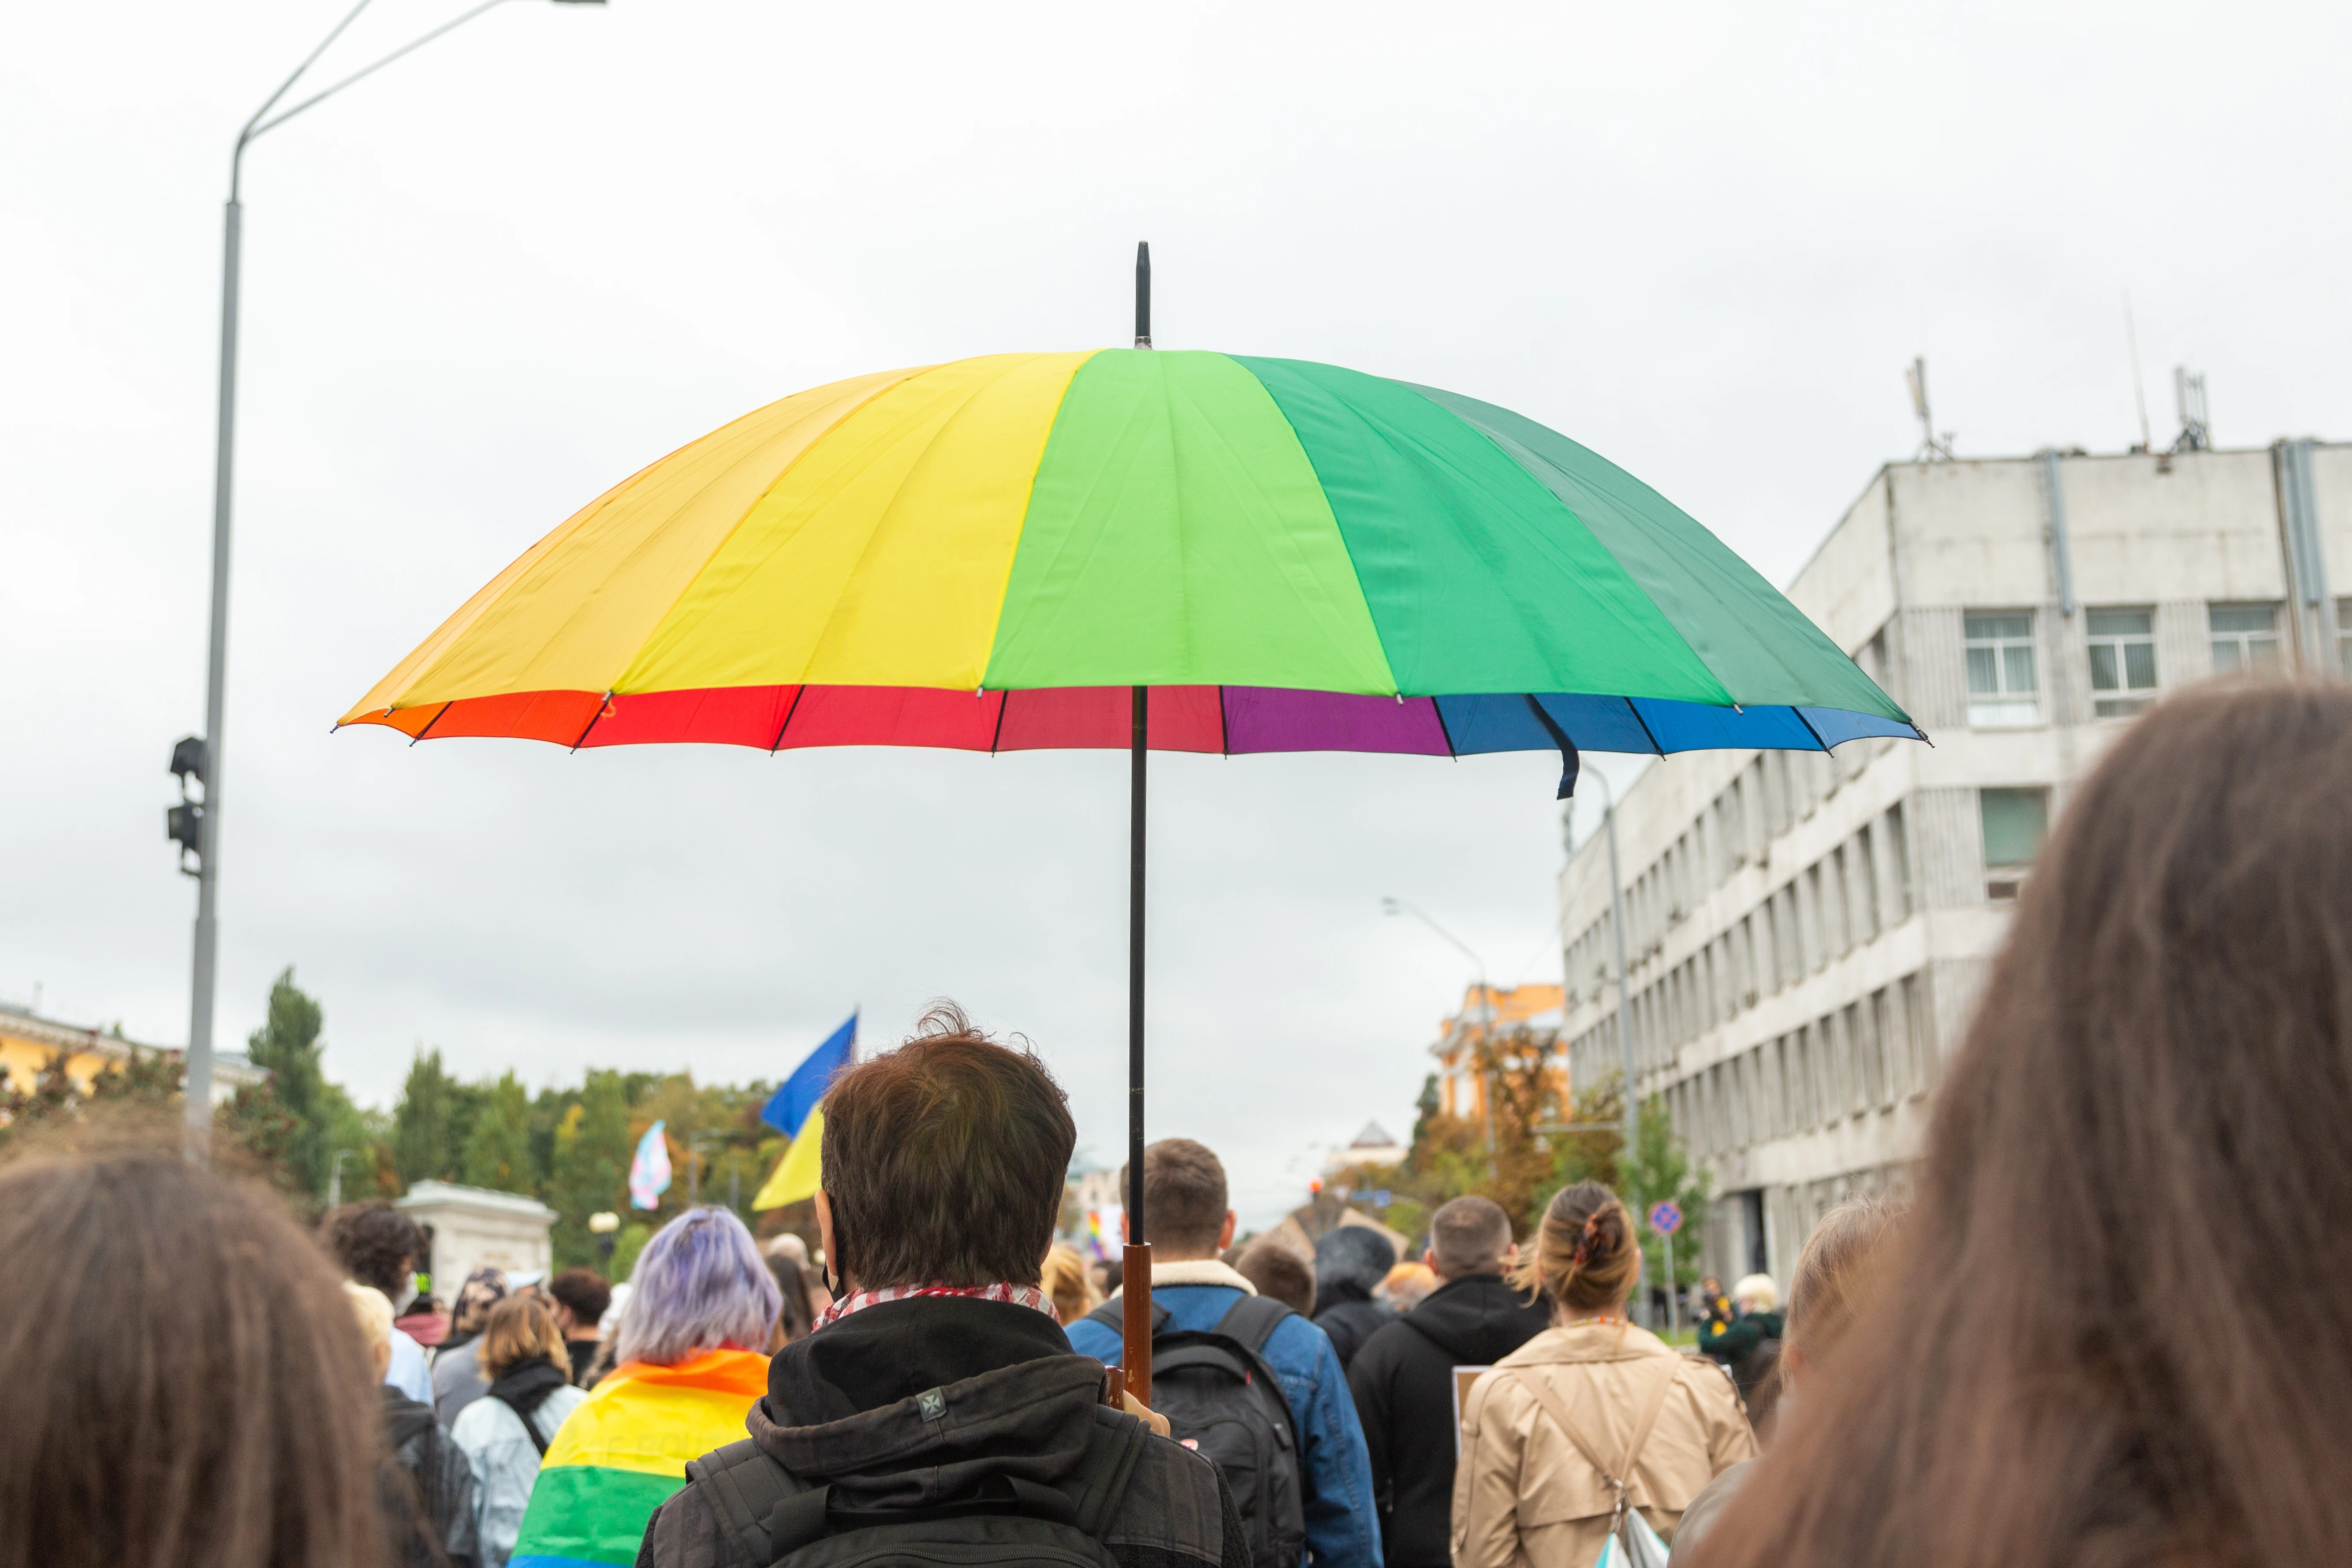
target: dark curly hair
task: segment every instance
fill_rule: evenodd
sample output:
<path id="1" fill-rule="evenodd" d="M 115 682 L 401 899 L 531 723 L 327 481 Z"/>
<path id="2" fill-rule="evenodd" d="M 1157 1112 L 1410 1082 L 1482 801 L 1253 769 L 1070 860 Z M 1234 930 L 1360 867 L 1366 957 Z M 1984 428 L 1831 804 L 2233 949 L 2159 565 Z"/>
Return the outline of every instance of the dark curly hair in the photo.
<path id="1" fill-rule="evenodd" d="M 416 1266 L 426 1253 L 426 1240 L 420 1227 L 386 1201 L 377 1200 L 344 1205 L 330 1211 L 320 1222 L 320 1237 L 333 1260 L 353 1280 L 378 1289 L 397 1304 L 405 1293 Z"/>

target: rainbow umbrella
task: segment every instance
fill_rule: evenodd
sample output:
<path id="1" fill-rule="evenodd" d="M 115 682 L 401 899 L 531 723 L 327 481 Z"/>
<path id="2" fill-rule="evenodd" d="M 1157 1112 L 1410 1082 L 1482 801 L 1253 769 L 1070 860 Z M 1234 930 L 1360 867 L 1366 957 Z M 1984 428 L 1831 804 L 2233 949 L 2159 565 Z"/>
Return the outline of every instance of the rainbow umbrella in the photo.
<path id="1" fill-rule="evenodd" d="M 1800 611 L 1692 518 L 1637 479 L 1559 433 L 1475 398 L 1316 363 L 1150 348 L 1147 258 L 1139 256 L 1137 349 L 994 355 L 855 377 L 782 398 L 653 463 L 588 505 L 495 577 L 342 717 L 425 739 L 507 735 L 585 749 L 668 741 L 759 746 L 913 745 L 988 751 L 1124 746 L 1133 754 L 1130 988 L 1131 1169 L 1142 1166 L 1142 891 L 1147 751 L 1254 753 L 1325 750 L 1451 756 L 1558 749 L 1567 796 L 1585 750 L 1661 753 L 1716 746 L 1824 750 L 1862 736 L 1924 738 L 1903 711 Z M 1143 1241 L 1140 1193 L 1129 1194 L 1132 1240 Z"/>

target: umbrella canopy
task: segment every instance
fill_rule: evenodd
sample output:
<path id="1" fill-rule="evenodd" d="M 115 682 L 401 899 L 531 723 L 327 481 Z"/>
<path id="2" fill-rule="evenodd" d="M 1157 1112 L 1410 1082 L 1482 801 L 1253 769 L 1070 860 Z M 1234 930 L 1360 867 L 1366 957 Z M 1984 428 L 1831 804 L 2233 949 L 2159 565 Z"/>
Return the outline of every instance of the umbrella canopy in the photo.
<path id="1" fill-rule="evenodd" d="M 1548 748 L 1665 752 L 1700 747 L 1823 749 L 1859 736 L 1917 736 L 1906 714 L 1794 606 L 1696 521 L 1637 479 L 1565 437 L 1508 411 L 1457 395 L 1315 363 L 1184 350 L 1002 354 L 853 378 L 781 399 L 658 460 L 587 506 L 500 574 L 342 717 L 426 738 L 499 734 L 583 747 L 694 740 L 767 748 L 887 743 L 987 750 L 1129 746 L 1131 686 L 1149 687 L 1152 749 L 1230 753 L 1325 749 L 1446 755 Z"/>
<path id="2" fill-rule="evenodd" d="M 1822 750 L 1859 736 L 1923 737 L 1885 693 L 1780 594 L 1684 511 L 1574 441 L 1505 410 L 1450 393 L 1308 362 L 1149 349 L 1147 257 L 1139 250 L 1137 350 L 991 356 L 853 378 L 782 399 L 659 460 L 591 503 L 488 584 L 342 718 L 426 738 L 500 734 L 583 747 L 691 740 L 768 748 L 883 743 L 986 750 L 1124 746 L 1132 754 L 1129 900 L 1129 1169 L 1124 1375 L 1139 1399 L 1150 1393 L 1150 1255 L 1144 1234 L 1144 879 L 1147 752 L 1339 750 L 1452 755 L 1558 747 L 1569 795 L 1584 750 L 1662 752 L 1708 746 Z"/>

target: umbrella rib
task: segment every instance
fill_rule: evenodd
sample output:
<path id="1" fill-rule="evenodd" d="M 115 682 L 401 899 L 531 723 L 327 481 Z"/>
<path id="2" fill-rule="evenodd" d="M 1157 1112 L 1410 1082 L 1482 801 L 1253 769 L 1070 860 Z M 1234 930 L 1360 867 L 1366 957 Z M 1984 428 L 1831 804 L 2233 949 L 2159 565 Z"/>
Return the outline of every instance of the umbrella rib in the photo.
<path id="1" fill-rule="evenodd" d="M 1430 698 L 1433 713 L 1440 729 L 1442 737 L 1446 743 L 1449 759 L 1458 761 L 1460 753 L 1456 750 L 1438 699 L 1433 693 Z"/>
<path id="2" fill-rule="evenodd" d="M 1226 705 L 1226 686 L 1221 681 L 1216 689 L 1219 710 L 1221 754 L 1227 759 L 1231 758 L 1229 721 Z"/>
<path id="3" fill-rule="evenodd" d="M 1832 748 L 1825 742 L 1818 731 L 1796 705 L 1790 704 L 1788 710 L 1798 717 L 1822 752 L 1826 754 L 1832 753 Z"/>
<path id="4" fill-rule="evenodd" d="M 589 733 L 611 706 L 613 692 L 608 690 L 598 703 L 596 710 L 581 733 L 570 748 L 570 752 L 575 753 L 583 744 Z"/>
<path id="5" fill-rule="evenodd" d="M 1654 753 L 1663 758 L 1665 754 L 1633 698 L 1628 697 L 1623 700 L 1650 742 Z"/>
<path id="6" fill-rule="evenodd" d="M 803 681 L 795 688 L 794 694 L 770 749 L 772 757 L 780 749 L 786 731 L 808 688 L 808 683 Z"/>
<path id="7" fill-rule="evenodd" d="M 1011 695 L 1010 689 L 1000 693 L 1000 704 L 995 724 L 992 730 L 989 753 L 992 757 L 997 754 L 999 743 Z"/>
<path id="8" fill-rule="evenodd" d="M 453 704 L 446 701 L 417 732 L 412 739 L 411 743 L 412 747 L 425 738 Z"/>

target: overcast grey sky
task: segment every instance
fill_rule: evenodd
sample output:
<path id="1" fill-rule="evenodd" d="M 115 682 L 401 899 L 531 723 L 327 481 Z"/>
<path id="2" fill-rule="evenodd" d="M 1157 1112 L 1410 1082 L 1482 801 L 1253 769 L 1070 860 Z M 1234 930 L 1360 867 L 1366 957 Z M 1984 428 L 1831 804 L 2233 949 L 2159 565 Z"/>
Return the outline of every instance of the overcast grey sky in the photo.
<path id="1" fill-rule="evenodd" d="M 1160 343 L 1321 359 L 1476 395 L 1557 426 L 1647 479 L 1784 583 L 1878 464 L 1916 445 L 1900 369 L 1926 353 L 1939 419 L 1969 455 L 2137 439 L 2121 300 L 2131 290 L 2158 438 L 2170 438 L 2170 366 L 2203 368 L 2221 442 L 2352 434 L 2351 220 L 2343 197 L 2352 14 L 2340 5 L 1045 5 L 513 3 L 264 139 L 249 156 L 219 1034 L 240 1041 L 284 964 L 326 1003 L 331 1073 L 386 1106 L 420 1041 L 466 1070 L 572 1081 L 590 1064 L 774 1077 L 860 1003 L 872 1041 L 891 1039 L 934 994 L 1032 1037 L 1074 1095 L 1084 1145 L 1115 1161 L 1124 1135 L 1124 757 L 646 748 L 571 755 L 532 743 L 328 734 L 331 720 L 498 568 L 618 477 L 785 392 L 874 368 L 1124 341 L 1133 242 L 1152 241 Z M 0 55 L 0 994 L 162 1043 L 184 1039 L 192 888 L 160 836 L 170 742 L 201 726 L 222 195 L 235 128 L 340 13 L 338 0 L 189 5 L 14 6 Z M 1218 1145 L 1253 1219 L 1297 1201 L 1320 1149 L 1375 1117 L 1399 1133 L 1467 961 L 1378 901 L 1410 897 L 1481 951 L 1497 981 L 1554 978 L 1555 758 L 1464 762 L 1330 757 L 1159 760 L 1154 777 L 1153 1129 Z M 329 81 L 462 6 L 380 0 L 322 66 Z"/>

